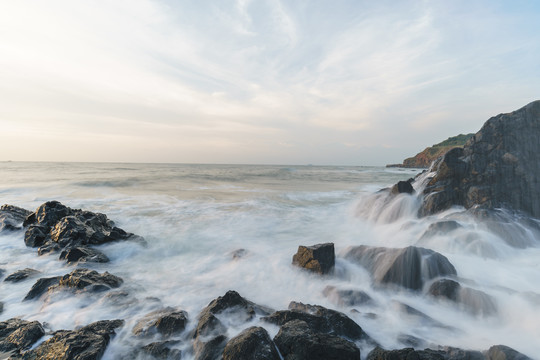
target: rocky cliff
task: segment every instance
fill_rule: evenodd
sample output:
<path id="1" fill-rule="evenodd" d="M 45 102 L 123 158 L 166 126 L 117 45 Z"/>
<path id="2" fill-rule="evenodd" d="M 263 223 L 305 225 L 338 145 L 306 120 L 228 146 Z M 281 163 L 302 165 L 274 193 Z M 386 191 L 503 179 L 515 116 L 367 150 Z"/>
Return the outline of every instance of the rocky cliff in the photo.
<path id="1" fill-rule="evenodd" d="M 424 190 L 424 197 L 420 211 L 420 215 L 429 215 L 446 209 L 453 205 L 459 205 L 470 208 L 476 205 L 483 205 L 489 208 L 505 207 L 525 212 L 540 218 L 540 99 L 514 112 L 498 115 L 489 119 L 483 126 L 463 147 L 450 150 L 434 164 L 432 169 L 436 171 L 434 177 L 430 179 Z"/>

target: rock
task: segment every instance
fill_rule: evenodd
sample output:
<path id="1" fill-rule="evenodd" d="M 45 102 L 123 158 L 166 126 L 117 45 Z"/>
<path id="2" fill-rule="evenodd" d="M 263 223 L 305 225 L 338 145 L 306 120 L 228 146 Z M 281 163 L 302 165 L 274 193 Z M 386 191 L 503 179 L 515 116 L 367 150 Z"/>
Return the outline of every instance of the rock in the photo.
<path id="1" fill-rule="evenodd" d="M 64 276 L 59 280 L 58 288 L 65 287 L 74 289 L 78 291 L 93 292 L 97 292 L 106 291 L 111 289 L 120 287 L 124 283 L 122 279 L 107 272 L 100 274 L 96 271 L 83 268 L 79 268 Z"/>
<path id="2" fill-rule="evenodd" d="M 423 350 L 416 350 L 412 348 L 407 348 L 395 350 L 385 350 L 379 347 L 377 347 L 369 353 L 366 360 L 484 360 L 482 353 L 475 351 L 468 351 L 460 349 L 445 347 L 438 350 L 427 349 Z"/>
<path id="3" fill-rule="evenodd" d="M 486 360 L 532 360 L 532 359 L 507 346 L 501 345 L 495 345 L 485 352 L 485 356 Z"/>
<path id="4" fill-rule="evenodd" d="M 465 145 L 463 149 L 454 149 L 449 151 L 432 166 L 436 173 L 424 190 L 424 198 L 419 215 L 430 215 L 457 205 L 463 206 L 467 209 L 481 204 L 487 208 L 509 208 L 525 212 L 535 217 L 540 217 L 540 188 L 537 180 L 540 176 L 540 168 L 538 158 L 540 151 L 540 101 L 535 101 L 516 111 L 492 117 L 483 126 Z"/>
<path id="5" fill-rule="evenodd" d="M 103 320 L 91 324 L 80 329 L 71 331 L 64 330 L 56 331 L 51 338 L 42 343 L 33 350 L 27 352 L 24 356 L 24 360 L 52 359 L 59 360 L 97 360 L 101 358 L 107 347 L 111 339 L 115 334 L 115 329 L 120 327 L 124 324 L 123 320 Z"/>
<path id="6" fill-rule="evenodd" d="M 354 343 L 338 336 L 325 333 L 315 333 L 307 323 L 301 320 L 293 320 L 283 325 L 274 339 L 275 342 L 279 349 L 284 360 L 326 360 L 330 359 L 349 360 L 356 360 L 360 359 L 360 351 Z"/>
<path id="7" fill-rule="evenodd" d="M 221 296 L 209 303 L 209 304 L 201 313 L 219 314 L 227 310 L 228 314 L 234 312 L 241 321 L 246 322 L 252 320 L 257 315 L 263 316 L 268 315 L 274 311 L 272 309 L 256 304 L 244 298 L 238 294 L 238 292 L 230 290 L 223 296 Z"/>
<path id="8" fill-rule="evenodd" d="M 26 246 L 31 247 L 38 247 L 42 245 L 46 241 L 48 230 L 44 226 L 36 225 L 32 225 L 26 230 L 24 239 Z"/>
<path id="9" fill-rule="evenodd" d="M 327 286 L 323 291 L 323 295 L 330 299 L 334 303 L 339 306 L 348 306 L 369 305 L 373 304 L 373 300 L 368 294 L 363 291 L 357 290 L 346 290 L 338 289 L 333 286 Z"/>
<path id="10" fill-rule="evenodd" d="M 216 336 L 205 339 L 204 340 L 200 338 L 195 339 L 193 347 L 194 351 L 194 360 L 221 360 L 222 353 L 227 341 L 227 337 L 224 335 L 216 335 Z"/>
<path id="11" fill-rule="evenodd" d="M 419 247 L 410 246 L 405 248 L 395 248 L 373 247 L 361 245 L 362 246 L 352 247 L 348 248 L 345 254 L 345 259 L 355 262 L 364 267 L 371 273 L 376 284 L 392 285 L 396 285 L 413 290 L 421 290 L 426 282 L 437 277 L 457 275 L 454 267 L 445 256 L 431 250 Z"/>
<path id="12" fill-rule="evenodd" d="M 41 278 L 34 284 L 23 300 L 24 301 L 31 300 L 39 297 L 48 291 L 50 287 L 57 286 L 62 278 L 61 276 L 56 276 L 58 277 Z"/>
<path id="13" fill-rule="evenodd" d="M 156 333 L 166 336 L 170 336 L 179 334 L 185 329 L 188 319 L 187 312 L 169 307 L 167 308 L 155 311 L 148 314 L 143 318 L 137 322 L 132 331 L 135 335 L 144 336 L 152 335 Z"/>
<path id="14" fill-rule="evenodd" d="M 144 346 L 141 348 L 141 352 L 150 356 L 156 359 L 164 360 L 173 359 L 181 359 L 181 351 L 178 349 L 171 349 L 171 345 L 172 346 L 179 344 L 179 341 L 167 341 L 163 342 L 154 342 Z"/>
<path id="15" fill-rule="evenodd" d="M 0 301 L 0 314 L 3 312 L 4 308 L 4 303 Z"/>
<path id="16" fill-rule="evenodd" d="M 426 293 L 437 298 L 442 298 L 456 303 L 465 310 L 477 315 L 487 316 L 495 314 L 497 311 L 497 307 L 495 299 L 481 291 L 474 289 L 462 286 L 456 281 L 448 279 L 441 279 L 432 283 L 432 284 Z"/>
<path id="17" fill-rule="evenodd" d="M 268 316 L 262 318 L 261 320 L 281 326 L 291 321 L 300 320 L 308 324 L 309 328 L 314 332 L 319 333 L 330 333 L 352 340 L 363 340 L 370 341 L 369 336 L 363 331 L 361 327 L 343 313 L 316 305 L 308 305 L 292 301 L 289 305 L 289 310 L 278 311 Z"/>
<path id="18" fill-rule="evenodd" d="M 281 360 L 275 345 L 265 329 L 260 327 L 251 327 L 241 332 L 240 334 L 230 340 L 226 345 L 223 352 L 223 360 Z"/>
<path id="19" fill-rule="evenodd" d="M 109 259 L 106 255 L 99 251 L 85 246 L 79 246 L 77 247 L 69 248 L 61 252 L 59 259 L 61 260 L 65 260 L 69 263 L 80 262 L 88 262 L 105 263 L 109 262 Z"/>
<path id="20" fill-rule="evenodd" d="M 457 229 L 462 227 L 457 221 L 451 220 L 446 220 L 442 221 L 438 221 L 434 223 L 430 224 L 428 228 L 423 234 L 420 239 L 428 238 L 439 235 L 445 235 Z"/>
<path id="21" fill-rule="evenodd" d="M 231 255 L 233 260 L 239 260 L 245 257 L 249 253 L 246 249 L 240 248 L 242 249 L 238 249 L 232 252 Z"/>
<path id="22" fill-rule="evenodd" d="M 299 246 L 297 253 L 293 257 L 292 264 L 316 273 L 323 274 L 327 274 L 334 268 L 335 262 L 335 258 L 334 243 L 326 243 L 310 246 Z"/>
<path id="23" fill-rule="evenodd" d="M 24 268 L 26 269 L 15 271 L 17 272 L 13 273 L 4 279 L 4 281 L 16 283 L 24 280 L 30 277 L 32 277 L 36 275 L 41 272 L 34 269 L 28 268 Z"/>
<path id="24" fill-rule="evenodd" d="M 400 181 L 391 188 L 391 194 L 396 195 L 401 193 L 412 194 L 415 192 L 413 187 L 411 183 L 413 180 L 412 178 L 406 181 Z"/>
<path id="25" fill-rule="evenodd" d="M 46 333 L 40 323 L 36 321 L 32 321 L 32 322 L 14 318 L 0 322 L 0 352 L 12 352 L 19 353 L 29 348 Z"/>
<path id="26" fill-rule="evenodd" d="M 457 301 L 458 299 L 459 293 L 461 286 L 458 282 L 450 279 L 441 279 L 432 283 L 430 287 L 427 292 L 431 295 L 438 298 L 445 298 L 452 301 Z"/>
<path id="27" fill-rule="evenodd" d="M 11 205 L 5 204 L 0 207 L 0 232 L 5 231 L 14 231 L 22 229 L 22 226 L 21 226 L 25 219 L 31 212 L 22 208 Z"/>
<path id="28" fill-rule="evenodd" d="M 421 323 L 429 326 L 449 329 L 451 328 L 447 326 L 424 313 L 408 305 L 398 301 L 392 301 L 392 304 L 395 309 L 411 319 L 413 319 Z"/>

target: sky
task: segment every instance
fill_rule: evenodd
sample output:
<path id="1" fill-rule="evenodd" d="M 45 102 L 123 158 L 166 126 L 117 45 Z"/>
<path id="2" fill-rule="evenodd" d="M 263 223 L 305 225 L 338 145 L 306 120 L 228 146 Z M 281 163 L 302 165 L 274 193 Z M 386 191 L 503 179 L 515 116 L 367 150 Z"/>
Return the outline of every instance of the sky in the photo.
<path id="1" fill-rule="evenodd" d="M 458 134 L 478 131 L 487 119 L 500 113 L 510 112 L 540 98 L 540 1 L 460 0 L 447 1 L 279 0 L 96 0 L 0 1 L 0 160 L 264 164 L 377 165 L 397 163 L 435 143 Z"/>

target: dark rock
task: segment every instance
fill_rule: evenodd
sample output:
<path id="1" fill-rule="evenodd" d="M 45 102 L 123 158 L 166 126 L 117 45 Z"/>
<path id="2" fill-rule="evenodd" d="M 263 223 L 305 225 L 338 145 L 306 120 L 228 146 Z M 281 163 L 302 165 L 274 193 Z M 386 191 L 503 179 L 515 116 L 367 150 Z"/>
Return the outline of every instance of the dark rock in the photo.
<path id="1" fill-rule="evenodd" d="M 11 205 L 5 204 L 0 207 L 0 232 L 5 231 L 14 231 L 22 229 L 22 224 L 24 220 L 31 212 L 27 210 Z"/>
<path id="2" fill-rule="evenodd" d="M 223 351 L 227 341 L 227 337 L 224 335 L 218 335 L 204 340 L 200 338 L 195 339 L 193 347 L 194 351 L 194 360 L 220 360 L 222 356 Z"/>
<path id="3" fill-rule="evenodd" d="M 339 360 L 358 360 L 360 357 L 360 351 L 354 343 L 338 336 L 325 333 L 319 333 L 313 332 L 311 328 L 306 322 L 299 320 L 293 320 L 283 325 L 274 339 L 274 341 L 278 347 L 284 360 L 327 360 L 332 359 Z"/>
<path id="4" fill-rule="evenodd" d="M 249 252 L 245 249 L 238 249 L 234 251 L 233 251 L 231 255 L 233 260 L 238 260 L 245 257 L 248 253 Z"/>
<path id="5" fill-rule="evenodd" d="M 428 290 L 428 294 L 429 294 L 435 297 L 441 298 L 445 298 L 452 301 L 458 301 L 459 292 L 462 286 L 458 282 L 450 279 L 441 279 L 436 281 L 432 284 Z"/>
<path id="6" fill-rule="evenodd" d="M 486 351 L 485 356 L 486 360 L 533 360 L 525 355 L 520 353 L 517 351 L 507 346 L 501 345 L 494 345 L 490 349 Z"/>
<path id="7" fill-rule="evenodd" d="M 453 348 L 445 347 L 438 350 L 427 349 L 423 350 L 416 350 L 412 348 L 408 348 L 393 350 L 385 350 L 379 347 L 377 347 L 370 352 L 367 357 L 367 360 L 483 360 L 484 358 L 480 352 L 474 351 L 469 351 Z"/>
<path id="8" fill-rule="evenodd" d="M 505 207 L 526 212 L 536 217 L 540 217 L 540 188 L 538 180 L 540 176 L 540 169 L 538 158 L 540 151 L 540 101 L 535 101 L 520 109 L 511 113 L 498 115 L 488 120 L 483 126 L 465 145 L 463 149 L 453 149 L 433 164 L 436 174 L 425 187 L 423 203 L 420 210 L 421 215 L 433 214 L 455 205 L 459 205 L 470 208 L 476 205 L 482 205 L 491 208 Z"/>
<path id="9" fill-rule="evenodd" d="M 47 238 L 48 230 L 44 226 L 36 225 L 32 225 L 26 230 L 24 239 L 26 246 L 31 247 L 38 247 L 43 245 Z"/>
<path id="10" fill-rule="evenodd" d="M 457 221 L 451 220 L 447 220 L 443 221 L 439 221 L 431 224 L 421 237 L 421 239 L 432 237 L 438 235 L 445 235 L 457 229 L 462 227 Z"/>
<path id="11" fill-rule="evenodd" d="M 362 245 L 357 247 L 352 247 L 347 250 L 345 255 L 345 259 L 355 262 L 363 266 L 371 273 L 376 284 L 397 285 L 413 290 L 421 290 L 426 282 L 437 277 L 443 276 L 456 275 L 456 271 L 454 267 L 445 256 L 431 250 L 423 248 L 411 246 L 404 248 L 395 248 L 371 247 Z"/>
<path id="12" fill-rule="evenodd" d="M 60 275 L 56 277 L 44 278 L 40 278 L 32 287 L 23 300 L 24 301 L 31 300 L 39 297 L 48 291 L 50 287 L 57 286 L 62 278 Z"/>
<path id="13" fill-rule="evenodd" d="M 29 215 L 24 222 L 23 226 L 32 225 L 38 223 L 38 224 L 48 228 L 52 227 L 54 224 L 64 217 L 72 213 L 72 210 L 64 205 L 57 201 L 49 201 L 39 206 L 34 213 Z"/>
<path id="14" fill-rule="evenodd" d="M 297 253 L 293 257 L 292 263 L 295 265 L 316 273 L 323 274 L 327 274 L 334 268 L 335 262 L 335 258 L 334 243 L 325 243 L 311 246 L 299 246 Z"/>
<path id="15" fill-rule="evenodd" d="M 396 195 L 401 193 L 412 194 L 415 192 L 413 187 L 411 183 L 414 179 L 410 179 L 406 181 L 400 181 L 392 187 L 390 193 Z"/>
<path id="16" fill-rule="evenodd" d="M 148 314 L 143 318 L 137 322 L 133 329 L 133 334 L 140 336 L 146 336 L 158 333 L 162 335 L 169 336 L 179 334 L 184 330 L 188 320 L 186 312 L 168 307 L 168 308 L 155 311 Z"/>
<path id="17" fill-rule="evenodd" d="M 323 295 L 330 299 L 334 303 L 339 306 L 348 306 L 369 305 L 373 304 L 373 300 L 368 294 L 363 291 L 357 290 L 348 290 L 338 289 L 333 286 L 327 286 L 323 291 Z"/>
<path id="18" fill-rule="evenodd" d="M 117 288 L 121 286 L 124 281 L 120 278 L 107 272 L 100 274 L 96 271 L 82 268 L 79 268 L 62 277 L 59 282 L 58 287 L 65 287 L 74 289 L 78 291 L 93 292 L 99 292 L 109 290 L 113 288 Z"/>
<path id="19" fill-rule="evenodd" d="M 242 332 L 238 335 L 230 340 L 226 345 L 223 352 L 223 360 L 281 360 L 275 345 L 265 329 L 260 327 L 250 327 Z"/>
<path id="20" fill-rule="evenodd" d="M 167 341 L 163 342 L 154 342 L 144 346 L 141 348 L 141 352 L 150 356 L 156 359 L 165 360 L 173 359 L 177 360 L 181 359 L 181 351 L 178 349 L 171 349 L 171 345 L 172 346 L 179 344 L 179 341 Z"/>
<path id="21" fill-rule="evenodd" d="M 36 275 L 41 272 L 34 269 L 28 268 L 26 268 L 22 270 L 19 270 L 5 278 L 4 281 L 10 282 L 14 282 L 14 283 L 22 281 L 30 277 L 32 277 Z"/>
<path id="22" fill-rule="evenodd" d="M 308 324 L 309 328 L 314 332 L 319 333 L 329 333 L 344 337 L 353 340 L 370 340 L 368 335 L 363 331 L 361 327 L 343 313 L 315 305 L 307 305 L 292 301 L 289 305 L 289 310 L 278 311 L 268 316 L 262 318 L 261 320 L 281 326 L 291 321 L 300 320 Z"/>
<path id="23" fill-rule="evenodd" d="M 4 303 L 0 301 L 0 314 L 3 312 L 4 308 Z"/>
<path id="24" fill-rule="evenodd" d="M 489 316 L 495 314 L 497 310 L 497 307 L 495 299 L 481 291 L 466 287 L 461 286 L 458 282 L 448 279 L 441 279 L 434 282 L 427 291 L 428 294 L 437 298 L 442 298 L 454 302 L 460 306 L 465 310 L 477 315 Z"/>
<path id="25" fill-rule="evenodd" d="M 256 304 L 242 297 L 235 291 L 230 290 L 225 295 L 217 298 L 210 302 L 206 308 L 202 310 L 202 314 L 206 313 L 219 314 L 225 311 L 232 312 L 239 314 L 242 314 L 241 320 L 245 322 L 252 320 L 257 315 L 263 316 L 268 315 L 274 311 L 272 309 Z"/>
<path id="26" fill-rule="evenodd" d="M 36 321 L 32 321 L 32 322 L 14 318 L 0 322 L 0 352 L 14 352 L 18 353 L 29 348 L 46 333 L 40 323 Z"/>
<path id="27" fill-rule="evenodd" d="M 111 339 L 115 334 L 114 330 L 124 324 L 123 320 L 104 320 L 93 323 L 78 330 L 69 331 L 65 330 L 56 331 L 51 338 L 42 343 L 34 349 L 24 354 L 24 360 L 52 359 L 59 360 L 97 360 L 101 358 L 106 349 Z"/>
<path id="28" fill-rule="evenodd" d="M 408 347 L 418 348 L 426 346 L 426 342 L 423 340 L 417 337 L 410 335 L 405 334 L 402 334 L 398 335 L 397 340 L 404 345 Z"/>
<path id="29" fill-rule="evenodd" d="M 82 246 L 77 247 L 69 248 L 61 252 L 59 259 L 61 260 L 65 260 L 69 263 L 80 262 L 89 262 L 104 263 L 109 262 L 109 258 L 101 252 L 92 248 Z"/>

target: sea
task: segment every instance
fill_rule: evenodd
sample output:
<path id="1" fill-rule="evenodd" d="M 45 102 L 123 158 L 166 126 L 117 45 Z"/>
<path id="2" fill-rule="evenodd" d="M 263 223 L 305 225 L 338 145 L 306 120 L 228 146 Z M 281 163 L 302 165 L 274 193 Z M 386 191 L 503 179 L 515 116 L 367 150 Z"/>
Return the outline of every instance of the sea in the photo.
<path id="1" fill-rule="evenodd" d="M 46 201 L 57 200 L 70 207 L 103 213 L 125 230 L 144 237 L 146 244 L 128 241 L 98 246 L 111 259 L 110 263 L 84 265 L 100 272 L 107 271 L 125 279 L 121 289 L 129 294 L 129 301 L 118 304 L 103 295 L 60 293 L 39 301 L 21 301 L 36 279 L 14 283 L 0 282 L 0 301 L 5 304 L 0 321 L 15 317 L 43 322 L 49 330 L 72 329 L 103 319 L 125 319 L 126 325 L 117 331 L 103 358 L 116 360 L 138 344 L 131 333 L 132 326 L 144 315 L 163 306 L 178 307 L 188 312 L 191 330 L 197 324 L 197 314 L 213 299 L 233 289 L 250 301 L 278 310 L 286 309 L 291 301 L 320 305 L 343 312 L 355 321 L 380 345 L 388 349 L 405 348 L 404 339 L 420 339 L 419 346 L 447 346 L 483 351 L 493 345 L 504 344 L 538 360 L 540 352 L 540 240 L 537 232 L 524 221 L 512 223 L 510 214 L 510 233 L 501 233 L 496 223 L 471 216 L 458 206 L 433 216 L 420 218 L 417 214 L 420 204 L 418 196 L 399 194 L 393 201 L 381 200 L 378 191 L 419 174 L 423 170 L 361 166 L 319 166 L 87 163 L 1 162 L 0 167 L 0 202 L 33 210 Z M 450 301 L 439 300 L 419 292 L 376 286 L 366 269 L 343 258 L 346 248 L 359 245 L 400 248 L 412 245 L 428 248 L 443 254 L 455 266 L 460 283 L 485 294 L 495 304 L 495 311 L 472 312 Z M 24 268 L 38 269 L 46 277 L 67 274 L 76 267 L 59 260 L 57 254 L 38 256 L 36 249 L 25 247 L 23 231 L 0 233 L 0 267 L 6 275 Z M 334 242 L 337 257 L 334 275 L 320 276 L 304 271 L 290 264 L 298 246 Z M 324 294 L 327 286 L 365 292 L 374 300 L 368 305 L 350 306 Z M 462 226 L 451 233 L 422 236 L 431 224 L 451 217 Z M 280 329 L 255 319 L 253 324 L 265 327 L 272 337 Z M 245 328 L 231 324 L 228 335 L 233 336 Z M 362 349 L 362 358 L 366 357 L 367 349 Z M 416 310 L 404 311 L 404 305 Z"/>

